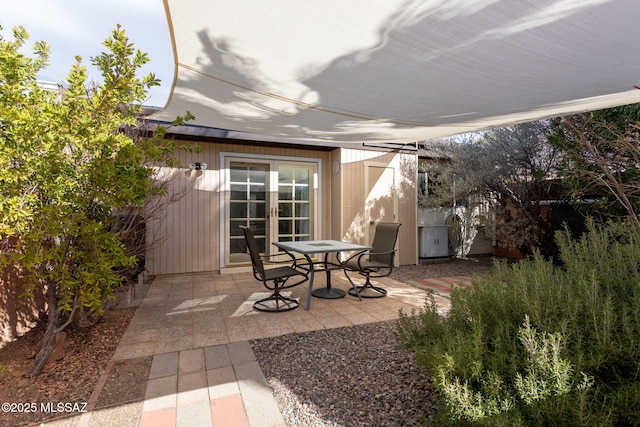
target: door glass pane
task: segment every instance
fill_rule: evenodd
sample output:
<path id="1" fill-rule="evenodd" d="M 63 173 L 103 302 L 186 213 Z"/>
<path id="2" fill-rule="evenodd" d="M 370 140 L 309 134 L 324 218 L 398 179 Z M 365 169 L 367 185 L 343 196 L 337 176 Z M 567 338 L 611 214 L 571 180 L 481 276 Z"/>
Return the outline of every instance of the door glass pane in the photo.
<path id="1" fill-rule="evenodd" d="M 310 171 L 307 167 L 303 169 L 299 169 L 295 170 L 295 174 L 294 175 L 297 183 L 300 184 L 304 184 L 309 185 Z"/>
<path id="2" fill-rule="evenodd" d="M 279 192 L 278 194 L 279 200 L 293 200 L 293 188 L 291 184 L 280 184 L 279 187 Z"/>
<path id="3" fill-rule="evenodd" d="M 267 175 L 265 174 L 266 166 L 259 165 L 248 168 L 251 182 L 254 184 L 258 184 L 259 183 L 265 185 L 267 182 Z"/>
<path id="4" fill-rule="evenodd" d="M 231 239 L 230 242 L 230 252 L 234 254 L 246 254 L 247 252 L 247 246 L 245 241 L 243 237 L 242 239 Z"/>
<path id="5" fill-rule="evenodd" d="M 279 240 L 308 240 L 313 237 L 311 219 L 309 216 L 311 201 L 312 177 L 313 168 L 306 166 L 282 165 L 278 169 L 278 195 L 279 199 L 278 224 Z"/>
<path id="6" fill-rule="evenodd" d="M 238 225 L 248 226 L 253 232 L 259 250 L 264 254 L 268 232 L 267 214 L 268 210 L 268 166 L 252 164 L 231 162 L 229 175 L 230 179 L 229 186 L 229 224 L 230 230 L 228 238 L 229 256 L 230 260 L 242 260 L 236 256 L 247 252 L 243 234 Z"/>
<path id="7" fill-rule="evenodd" d="M 299 203 L 295 205 L 295 213 L 296 217 L 309 217 L 309 204 L 305 203 L 306 204 Z"/>
<path id="8" fill-rule="evenodd" d="M 246 180 L 246 176 L 247 172 L 246 168 L 239 167 L 231 165 L 230 170 L 230 181 L 233 182 L 243 182 Z"/>
<path id="9" fill-rule="evenodd" d="M 239 227 L 241 225 L 247 226 L 253 231 L 256 243 L 261 253 L 268 253 L 277 250 L 270 243 L 274 241 L 290 241 L 313 240 L 314 236 L 314 166 L 309 163 L 291 164 L 280 163 L 275 160 L 262 163 L 256 162 L 229 159 L 227 164 L 228 169 L 226 223 L 229 231 L 226 235 L 226 249 L 225 260 L 229 263 L 249 263 L 243 234 Z M 277 167 L 276 173 L 271 169 Z"/>
<path id="10" fill-rule="evenodd" d="M 266 198 L 266 193 L 267 195 L 266 189 L 264 184 L 260 184 L 258 185 L 251 185 L 250 188 L 250 195 L 249 199 L 252 200 L 257 200 L 264 201 Z"/>
<path id="11" fill-rule="evenodd" d="M 309 186 L 307 185 L 296 185 L 295 188 L 295 199 L 301 201 L 308 201 L 309 199 Z"/>
<path id="12" fill-rule="evenodd" d="M 253 218 L 266 218 L 266 205 L 265 203 L 257 202 L 251 202 L 249 203 L 249 207 L 250 217 Z"/>
<path id="13" fill-rule="evenodd" d="M 307 220 L 296 220 L 295 223 L 295 233 L 298 235 L 308 235 L 309 233 L 309 221 Z"/>
<path id="14" fill-rule="evenodd" d="M 288 220 L 279 219 L 278 224 L 279 239 L 283 237 L 288 236 L 290 237 L 293 233 L 293 225 L 292 221 L 287 219 Z"/>
<path id="15" fill-rule="evenodd" d="M 235 202 L 230 202 L 230 216 L 232 219 L 237 218 L 246 218 L 247 214 L 247 204 L 244 202 L 233 201 Z"/>
<path id="16" fill-rule="evenodd" d="M 266 234 L 267 229 L 265 220 L 251 220 L 249 223 L 249 227 L 253 232 L 255 238 L 264 238 Z"/>
<path id="17" fill-rule="evenodd" d="M 279 205 L 279 217 L 284 218 L 289 218 L 293 216 L 293 207 L 292 203 L 288 203 L 280 202 Z"/>
<path id="18" fill-rule="evenodd" d="M 230 196 L 231 200 L 246 200 L 247 198 L 247 190 L 246 185 L 232 184 L 230 187 Z"/>
<path id="19" fill-rule="evenodd" d="M 241 225 L 246 225 L 246 221 L 230 221 L 230 232 L 231 236 L 243 236 L 243 232 L 242 231 L 239 227 Z"/>
<path id="20" fill-rule="evenodd" d="M 280 167 L 278 173 L 279 173 L 279 177 L 278 182 L 282 184 L 289 184 L 293 182 L 294 178 L 294 170 L 293 168 L 285 167 Z"/>

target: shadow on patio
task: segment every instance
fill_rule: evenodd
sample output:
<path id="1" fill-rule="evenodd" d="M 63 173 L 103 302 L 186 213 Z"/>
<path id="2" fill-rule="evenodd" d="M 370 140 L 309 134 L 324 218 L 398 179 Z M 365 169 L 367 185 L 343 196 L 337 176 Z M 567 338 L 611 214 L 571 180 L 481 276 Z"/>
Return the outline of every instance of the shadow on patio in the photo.
<path id="1" fill-rule="evenodd" d="M 90 425 L 95 422 L 102 425 L 112 425 L 115 420 L 141 427 L 151 426 L 206 425 L 283 426 L 285 421 L 249 342 L 251 340 L 288 334 L 336 328 L 396 319 L 401 308 L 406 314 L 424 305 L 427 291 L 386 278 L 375 281 L 389 291 L 385 298 L 360 300 L 349 295 L 340 299 L 312 299 L 309 312 L 302 307 L 289 312 L 267 313 L 252 310 L 253 302 L 265 295 L 266 288 L 249 273 L 223 275 L 210 273 L 156 277 L 150 284 L 113 357 L 113 363 L 152 359 L 143 400 L 120 403 L 116 406 L 97 408 L 81 420 L 79 425 Z M 348 290 L 350 286 L 344 275 L 333 272 L 332 287 Z M 306 283 L 290 289 L 293 298 L 305 300 L 308 287 Z M 326 286 L 324 274 L 316 275 L 315 288 Z M 437 301 L 446 310 L 449 299 L 436 294 Z"/>
<path id="2" fill-rule="evenodd" d="M 389 291 L 386 298 L 359 300 L 348 295 L 344 298 L 326 300 L 313 297 L 309 312 L 302 307 L 289 312 L 275 313 L 263 313 L 253 310 L 252 303 L 265 295 L 266 289 L 248 273 L 223 275 L 210 273 L 206 274 L 174 275 L 156 277 L 151 284 L 114 355 L 115 360 L 132 358 L 237 342 L 298 332 L 304 332 L 396 319 L 401 308 L 407 313 L 424 305 L 426 291 L 387 278 L 377 281 Z M 333 273 L 331 286 L 345 290 L 350 287 L 343 274 Z M 293 297 L 306 301 L 307 282 L 290 290 Z M 315 289 L 326 285 L 324 274 L 316 275 Z M 441 303 L 445 306 L 449 302 L 443 298 Z"/>

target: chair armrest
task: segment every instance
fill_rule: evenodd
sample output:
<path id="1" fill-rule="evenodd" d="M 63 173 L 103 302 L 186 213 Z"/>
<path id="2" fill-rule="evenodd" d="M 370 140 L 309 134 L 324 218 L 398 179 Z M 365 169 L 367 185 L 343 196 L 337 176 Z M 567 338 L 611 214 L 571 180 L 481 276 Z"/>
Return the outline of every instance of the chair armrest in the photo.
<path id="1" fill-rule="evenodd" d="M 372 255 L 382 255 L 395 254 L 396 251 L 397 253 L 397 249 L 393 249 L 393 250 L 382 252 L 366 252 L 355 255 L 359 255 L 357 259 L 357 263 L 360 270 L 364 269 L 361 263 L 361 262 L 364 256 L 366 255 L 370 257 Z M 352 259 L 353 257 L 349 258 Z"/>
<path id="2" fill-rule="evenodd" d="M 291 267 L 296 269 L 298 261 L 304 261 L 306 258 L 297 258 L 292 254 L 288 251 L 284 250 L 284 251 L 292 260 L 271 260 L 270 258 L 282 256 L 283 254 L 264 255 L 260 257 L 263 263 L 275 264 L 289 264 L 293 263 Z"/>
<path id="3" fill-rule="evenodd" d="M 371 252 L 368 254 L 373 255 L 384 255 L 393 253 L 397 252 L 397 249 L 392 249 L 394 250 L 383 252 Z"/>
<path id="4" fill-rule="evenodd" d="M 368 250 L 361 250 L 352 255 L 344 260 L 344 261 L 340 259 L 340 256 L 341 252 L 336 252 L 336 257 L 339 263 L 341 264 L 345 264 L 353 259 L 357 257 L 360 257 L 368 253 Z"/>

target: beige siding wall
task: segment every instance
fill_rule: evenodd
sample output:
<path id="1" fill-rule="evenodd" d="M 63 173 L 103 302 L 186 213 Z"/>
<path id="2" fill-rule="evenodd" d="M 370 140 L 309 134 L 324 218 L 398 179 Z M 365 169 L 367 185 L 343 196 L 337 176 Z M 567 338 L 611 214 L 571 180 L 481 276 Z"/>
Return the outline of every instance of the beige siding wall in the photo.
<path id="1" fill-rule="evenodd" d="M 382 204 L 395 210 L 395 222 L 401 223 L 398 245 L 399 251 L 399 261 L 400 265 L 416 264 L 418 260 L 417 221 L 417 195 L 416 191 L 417 171 L 417 156 L 413 154 L 391 153 L 350 149 L 342 149 L 341 154 L 341 173 L 340 171 L 342 209 L 340 238 L 357 243 L 368 243 L 373 236 L 368 234 L 374 230 L 369 223 L 373 220 L 372 207 Z M 392 169 L 393 173 L 389 172 L 383 175 L 388 182 L 374 182 L 379 175 L 366 168 Z M 388 177 L 393 176 L 393 187 Z M 394 200 L 393 194 L 397 195 L 397 204 Z M 377 187 L 376 194 L 371 188 Z"/>
<path id="2" fill-rule="evenodd" d="M 319 219 L 322 223 L 320 238 L 329 238 L 331 222 L 331 165 L 329 152 L 242 145 L 238 143 L 217 143 L 206 142 L 198 144 L 203 151 L 196 153 L 179 150 L 176 154 L 183 168 L 160 168 L 160 178 L 168 183 L 169 194 L 155 211 L 154 218 L 147 224 L 147 237 L 148 247 L 146 267 L 151 275 L 193 272 L 219 271 L 221 254 L 221 221 L 220 204 L 221 190 L 220 153 L 247 153 L 266 156 L 320 158 L 322 170 L 318 171 L 321 178 L 320 188 L 324 194 L 320 194 L 320 202 Z M 208 168 L 202 171 L 190 171 L 187 166 L 192 162 L 207 162 Z"/>
<path id="3" fill-rule="evenodd" d="M 342 212 L 341 208 L 344 203 L 343 199 L 342 182 L 343 171 L 341 157 L 342 150 L 337 149 L 331 153 L 331 182 L 330 195 L 331 205 L 330 216 L 333 220 L 331 222 L 329 227 L 330 231 L 329 239 L 342 240 L 342 234 L 341 222 Z"/>
<path id="4" fill-rule="evenodd" d="M 215 270 L 219 251 L 218 235 L 219 213 L 218 205 L 219 179 L 217 168 L 216 150 L 212 144 L 201 144 L 202 153 L 192 153 L 180 150 L 176 154 L 183 168 L 161 168 L 159 178 L 168 184 L 168 195 L 154 211 L 153 218 L 147 225 L 147 237 L 148 247 L 146 265 L 151 274 L 166 274 Z M 199 171 L 191 171 L 188 167 L 189 163 L 197 161 L 207 163 L 207 170 Z"/>
<path id="5" fill-rule="evenodd" d="M 369 240 L 369 216 L 366 203 L 370 206 L 373 198 L 371 188 L 377 175 L 367 173 L 368 166 L 394 170 L 394 188 L 386 194 L 391 201 L 393 192 L 398 195 L 395 207 L 396 221 L 402 223 L 399 238 L 399 264 L 415 264 L 418 260 L 416 192 L 416 156 L 412 154 L 387 153 L 352 149 L 338 149 L 331 152 L 323 152 L 292 148 L 288 149 L 260 146 L 206 142 L 197 144 L 203 149 L 198 154 L 180 150 L 176 154 L 183 168 L 161 168 L 159 177 L 168 183 L 169 194 L 155 212 L 154 217 L 147 225 L 147 241 L 149 245 L 147 256 L 147 269 L 151 275 L 193 272 L 219 271 L 221 267 L 221 253 L 224 249 L 221 239 L 223 226 L 220 208 L 223 195 L 221 191 L 221 153 L 232 153 L 265 156 L 320 159 L 318 203 L 319 239 L 342 239 L 366 244 Z M 207 162 L 208 168 L 202 171 L 190 171 L 187 165 L 192 162 Z M 339 167 L 333 168 L 334 162 L 338 162 Z"/>

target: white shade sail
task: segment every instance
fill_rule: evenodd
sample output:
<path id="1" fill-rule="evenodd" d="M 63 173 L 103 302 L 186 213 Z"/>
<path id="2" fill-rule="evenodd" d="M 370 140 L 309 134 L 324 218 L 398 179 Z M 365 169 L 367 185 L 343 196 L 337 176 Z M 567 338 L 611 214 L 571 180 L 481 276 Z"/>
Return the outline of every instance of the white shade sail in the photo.
<path id="1" fill-rule="evenodd" d="M 636 0 L 171 0 L 164 0 L 174 47 L 176 71 L 174 85 L 168 104 L 153 118 L 168 121 L 189 111 L 197 117 L 192 124 L 250 133 L 270 138 L 348 142 L 410 142 L 582 111 L 640 102 L 640 51 L 640 2 Z"/>

